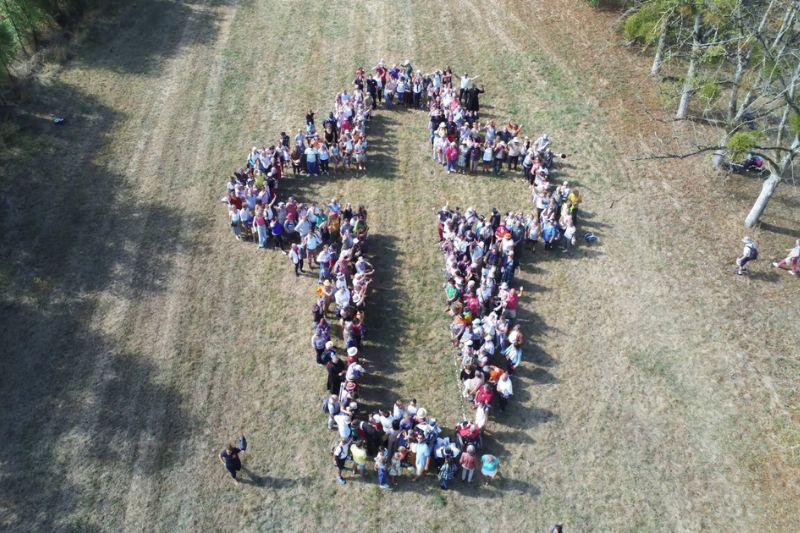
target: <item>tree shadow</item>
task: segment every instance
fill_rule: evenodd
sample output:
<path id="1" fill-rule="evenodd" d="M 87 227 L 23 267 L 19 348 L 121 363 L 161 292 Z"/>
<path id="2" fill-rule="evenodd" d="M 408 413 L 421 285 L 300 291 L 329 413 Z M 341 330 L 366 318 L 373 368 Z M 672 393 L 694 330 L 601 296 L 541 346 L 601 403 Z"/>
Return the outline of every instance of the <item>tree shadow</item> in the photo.
<path id="1" fill-rule="evenodd" d="M 120 339 L 107 338 L 91 324 L 100 311 L 99 294 L 129 299 L 165 290 L 178 251 L 189 244 L 185 233 L 177 231 L 185 214 L 168 203 L 134 201 L 127 178 L 102 160 L 102 141 L 122 116 L 94 98 L 58 81 L 45 85 L 29 82 L 24 101 L 6 110 L 3 143 L 11 148 L 0 152 L 0 168 L 6 178 L 0 185 L 4 206 L 0 219 L 4 239 L 0 243 L 0 331 L 6 368 L 0 377 L 0 422 L 3 437 L 0 452 L 6 459 L 6 473 L 0 480 L 1 491 L 6 494 L 3 527 L 14 530 L 84 529 L 82 514 L 111 476 L 154 475 L 184 461 L 176 447 L 156 448 L 160 443 L 182 441 L 195 424 L 178 389 L 164 380 L 152 354 L 120 348 Z M 49 114 L 56 105 L 75 110 L 64 125 L 54 125 Z M 119 503 L 125 494 L 107 494 L 109 505 Z M 93 476 L 91 484 L 81 478 Z"/>
<path id="2" fill-rule="evenodd" d="M 196 421 L 186 408 L 182 395 L 173 384 L 160 381 L 160 371 L 145 354 L 116 350 L 115 344 L 88 330 L 85 325 L 94 312 L 91 305 L 80 311 L 65 303 L 56 309 L 44 309 L 23 305 L 4 305 L 2 334 L 8 356 L 16 364 L 9 364 L 0 381 L 4 395 L 0 401 L 2 436 L 0 451 L 6 459 L 5 474 L 0 481 L 0 490 L 6 495 L 3 525 L 10 530 L 53 530 L 65 527 L 81 529 L 81 514 L 89 510 L 85 503 L 96 497 L 97 484 L 118 476 L 129 477 L 135 472 L 145 477 L 171 470 L 188 459 L 180 455 L 178 446 L 160 446 L 165 442 L 180 442 L 188 437 Z M 66 336 L 52 344 L 33 343 L 28 340 L 47 327 L 56 328 Z M 125 495 L 109 494 L 109 501 L 117 501 Z M 94 480 L 89 484 L 86 475 Z"/>
<path id="3" fill-rule="evenodd" d="M 800 229 L 788 228 L 769 223 L 762 222 L 759 225 L 761 229 L 774 233 L 791 237 L 796 239 L 800 239 Z"/>
<path id="4" fill-rule="evenodd" d="M 157 76 L 163 59 L 177 55 L 194 46 L 213 43 L 217 37 L 221 20 L 217 7 L 234 4 L 234 0 L 158 0 L 143 2 L 130 2 L 115 0 L 106 5 L 87 29 L 85 38 L 72 54 L 72 64 L 96 68 L 103 68 L 116 72 Z M 141 35 L 149 35 L 149 39 L 142 39 Z"/>

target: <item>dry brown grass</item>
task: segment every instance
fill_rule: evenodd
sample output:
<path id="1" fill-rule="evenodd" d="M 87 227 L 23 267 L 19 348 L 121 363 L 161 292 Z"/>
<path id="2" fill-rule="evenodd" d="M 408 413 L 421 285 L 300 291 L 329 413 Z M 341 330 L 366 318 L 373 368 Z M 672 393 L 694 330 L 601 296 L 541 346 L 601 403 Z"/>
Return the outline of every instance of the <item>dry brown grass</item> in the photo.
<path id="1" fill-rule="evenodd" d="M 30 221 L 4 217 L 2 335 L 9 363 L 0 380 L 4 458 L 0 523 L 7 529 L 359 530 L 454 529 L 467 520 L 476 529 L 540 530 L 559 519 L 572 531 L 739 529 L 798 530 L 798 320 L 796 280 L 769 269 L 768 258 L 787 246 L 800 218 L 796 188 L 782 187 L 756 236 L 763 252 L 751 278 L 735 278 L 732 263 L 742 232 L 740 222 L 758 185 L 749 179 L 707 173 L 703 160 L 648 165 L 630 159 L 673 133 L 671 125 L 654 120 L 656 96 L 641 59 L 618 47 L 609 17 L 576 1 L 483 3 L 460 0 L 442 4 L 462 25 L 431 17 L 431 3 L 153 2 L 104 24 L 64 68 L 55 69 L 27 104 L 35 114 L 58 109 L 70 120 L 62 130 L 31 119 L 15 137 L 21 148 L 2 155 L 3 175 L 20 179 L 22 166 L 58 161 L 27 180 L 52 187 L 52 207 Z M 520 280 L 528 289 L 521 318 L 531 338 L 510 414 L 492 424 L 491 449 L 501 457 L 502 480 L 490 490 L 463 489 L 440 494 L 433 481 L 384 495 L 374 483 L 336 485 L 327 451 L 331 441 L 317 407 L 325 382 L 307 350 L 306 324 L 313 280 L 295 280 L 283 255 L 259 252 L 231 239 L 217 202 L 223 177 L 254 142 L 269 141 L 282 129 L 299 126 L 308 105 L 322 112 L 358 65 L 369 66 L 379 57 L 474 71 L 487 86 L 487 115 L 517 117 L 531 136 L 546 130 L 570 156 L 564 175 L 584 189 L 586 214 L 582 227 L 600 235 L 600 246 L 584 248 L 572 260 L 527 259 Z M 306 199 L 347 198 L 369 206 L 379 275 L 369 308 L 369 402 L 415 396 L 449 427 L 460 417 L 441 308 L 441 256 L 433 243 L 432 210 L 442 204 L 527 208 L 527 191 L 519 181 L 445 176 L 429 160 L 422 114 L 380 111 L 374 126 L 373 170 L 363 179 L 293 179 L 286 187 Z M 226 440 L 244 431 L 252 444 L 245 465 L 258 476 L 255 485 L 231 486 L 214 456 Z M 30 196 L 16 181 L 2 185 L 8 207 L 19 208 Z"/>

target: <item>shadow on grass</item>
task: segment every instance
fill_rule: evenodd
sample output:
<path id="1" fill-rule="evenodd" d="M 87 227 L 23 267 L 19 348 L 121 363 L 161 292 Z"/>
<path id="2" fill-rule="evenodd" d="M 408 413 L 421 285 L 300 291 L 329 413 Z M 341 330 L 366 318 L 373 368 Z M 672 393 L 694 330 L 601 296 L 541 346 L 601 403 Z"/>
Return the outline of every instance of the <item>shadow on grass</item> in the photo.
<path id="1" fill-rule="evenodd" d="M 787 236 L 796 239 L 800 239 L 800 229 L 783 227 L 774 224 L 766 223 L 760 223 L 759 227 L 763 230 L 778 234 Z M 789 243 L 788 248 L 791 243 Z"/>
<path id="2" fill-rule="evenodd" d="M 73 64 L 89 67 L 109 69 L 115 72 L 156 75 L 163 60 L 181 53 L 194 46 L 213 43 L 217 36 L 221 19 L 215 8 L 236 3 L 232 0 L 153 0 L 145 2 L 132 2 L 113 0 L 106 5 L 89 26 L 84 40 L 73 54 Z"/>
<path id="3" fill-rule="evenodd" d="M 242 484 L 252 486 L 263 489 L 286 489 L 301 486 L 306 486 L 314 479 L 308 476 L 290 479 L 286 478 L 280 478 L 259 474 L 250 469 L 244 464 L 241 469 L 243 474 L 239 480 Z"/>
<path id="4" fill-rule="evenodd" d="M 399 371 L 396 359 L 396 347 L 400 340 L 400 335 L 408 327 L 408 321 L 400 311 L 399 291 L 392 285 L 399 274 L 397 257 L 399 252 L 396 246 L 397 237 L 388 235 L 376 234 L 369 237 L 370 249 L 379 253 L 370 253 L 375 271 L 373 287 L 367 303 L 367 340 L 365 348 L 366 359 L 369 364 L 366 368 L 368 374 L 360 391 L 361 398 L 359 404 L 362 414 L 368 414 L 378 409 L 389 409 L 397 396 L 396 390 L 400 384 L 393 376 Z"/>
<path id="5" fill-rule="evenodd" d="M 189 245 L 180 229 L 184 213 L 163 201 L 141 202 L 133 199 L 126 178 L 102 160 L 102 141 L 122 116 L 90 96 L 58 81 L 45 85 L 30 83 L 24 101 L 4 112 L 3 142 L 12 148 L 0 151 L 0 166 L 6 178 L 0 186 L 4 205 L 0 220 L 0 330 L 6 366 L 0 378 L 0 423 L 2 427 L 0 452 L 6 461 L 0 487 L 5 496 L 3 527 L 12 530 L 82 529 L 86 503 L 99 495 L 116 475 L 128 480 L 134 472 L 145 476 L 170 469 L 182 460 L 175 446 L 156 448 L 159 443 L 181 441 L 195 423 L 184 407 L 183 397 L 171 383 L 163 381 L 153 354 L 119 347 L 119 340 L 102 335 L 91 321 L 100 317 L 100 292 L 105 300 L 136 298 L 165 290 L 177 250 Z M 49 115 L 55 109 L 71 109 L 67 123 L 54 126 Z M 108 505 L 117 505 L 124 494 L 108 494 Z M 131 317 L 102 317 L 127 321 Z"/>

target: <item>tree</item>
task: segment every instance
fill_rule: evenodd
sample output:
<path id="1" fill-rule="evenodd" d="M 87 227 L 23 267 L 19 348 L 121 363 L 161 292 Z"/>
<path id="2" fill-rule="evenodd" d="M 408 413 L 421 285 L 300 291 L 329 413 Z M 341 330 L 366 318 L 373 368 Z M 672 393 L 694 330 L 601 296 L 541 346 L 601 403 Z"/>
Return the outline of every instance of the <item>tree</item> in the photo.
<path id="1" fill-rule="evenodd" d="M 10 66 L 16 53 L 15 38 L 9 25 L 5 24 L 3 20 L 0 20 L 0 64 L 2 67 L 2 71 L 0 73 L 5 79 L 13 82 L 14 78 L 11 72 Z"/>
<path id="2" fill-rule="evenodd" d="M 626 37 L 647 47 L 656 42 L 651 74 L 658 74 L 669 59 L 671 70 L 685 69 L 675 118 L 679 120 L 696 120 L 719 127 L 718 141 L 702 138 L 693 140 L 695 149 L 687 153 L 659 155 L 654 157 L 684 157 L 713 151 L 712 166 L 725 169 L 725 162 L 741 159 L 750 154 L 761 156 L 766 163 L 768 175 L 754 204 L 744 221 L 747 227 L 757 223 L 779 183 L 788 176 L 800 148 L 800 101 L 798 87 L 800 78 L 800 0 L 642 0 L 627 15 L 623 31 Z M 691 18 L 691 33 L 685 30 Z M 708 127 L 698 135 L 707 135 Z"/>
<path id="3" fill-rule="evenodd" d="M 675 118 L 681 120 L 687 117 L 691 96 L 694 90 L 693 84 L 695 83 L 697 64 L 699 60 L 701 42 L 700 29 L 701 31 L 702 14 L 700 9 L 695 9 L 692 36 L 692 48 L 686 75 L 677 112 Z"/>

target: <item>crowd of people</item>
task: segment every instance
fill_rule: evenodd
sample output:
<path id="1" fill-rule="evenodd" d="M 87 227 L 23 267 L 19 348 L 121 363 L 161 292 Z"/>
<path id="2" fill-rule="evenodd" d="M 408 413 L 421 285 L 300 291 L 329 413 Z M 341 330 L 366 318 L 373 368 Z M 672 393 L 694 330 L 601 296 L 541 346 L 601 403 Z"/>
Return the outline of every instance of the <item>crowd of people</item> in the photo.
<path id="1" fill-rule="evenodd" d="M 316 363 L 325 369 L 327 395 L 320 404 L 330 430 L 339 434 L 331 450 L 339 484 L 347 484 L 346 471 L 363 478 L 371 462 L 380 487 L 390 489 L 406 475 L 416 481 L 433 472 L 444 490 L 460 473 L 461 481 L 472 484 L 478 467 L 486 484 L 496 477 L 500 459 L 484 450 L 483 433 L 493 410 L 503 414 L 513 393 L 512 376 L 521 363 L 524 335 L 515 321 L 522 289 L 513 286 L 521 254 L 541 239 L 547 251 L 558 246 L 567 253 L 575 243 L 575 221 L 581 197 L 566 181 L 554 187 L 549 181 L 554 161 L 563 155 L 552 152 L 548 134 L 533 141 L 519 135 L 522 127 L 511 121 L 499 128 L 493 120 L 481 123 L 479 97 L 485 91 L 474 84 L 475 77 L 455 75 L 449 67 L 427 73 L 414 69 L 409 61 L 389 66 L 383 59 L 369 72 L 357 68 L 352 89 L 337 93 L 333 109 L 318 131 L 313 110 L 307 112 L 304 126 L 292 139 L 283 131 L 273 145 L 252 148 L 243 167 L 236 169 L 227 184 L 226 203 L 233 237 L 280 249 L 290 260 L 297 276 L 316 268 L 317 286 L 312 312 L 311 345 Z M 451 339 L 457 354 L 463 400 L 474 408 L 474 417 L 466 417 L 452 430 L 443 429 L 415 398 L 365 413 L 359 405 L 359 388 L 366 376 L 363 342 L 366 334 L 366 297 L 376 269 L 366 259 L 369 230 L 366 207 L 343 204 L 335 198 L 326 203 L 299 203 L 293 196 L 278 202 L 278 183 L 289 174 L 315 177 L 350 169 L 356 177 L 366 172 L 367 126 L 371 111 L 383 102 L 387 109 L 399 106 L 428 110 L 433 157 L 450 172 L 502 174 L 504 170 L 521 172 L 532 185 L 534 210 L 529 214 L 509 213 L 504 216 L 495 208 L 486 218 L 471 208 L 464 212 L 445 206 L 438 214 L 438 234 L 445 260 L 447 312 L 452 316 Z"/>
<path id="2" fill-rule="evenodd" d="M 476 430 L 482 431 L 488 422 L 489 412 L 495 407 L 500 414 L 504 412 L 513 393 L 512 376 L 521 363 L 524 335 L 516 321 L 522 287 L 514 287 L 515 275 L 524 244 L 524 219 L 510 212 L 504 219 L 496 209 L 487 217 L 478 214 L 471 207 L 462 213 L 459 208 L 453 209 L 446 205 L 437 214 L 437 231 L 445 261 L 446 282 L 444 288 L 447 303 L 446 311 L 452 317 L 450 333 L 459 366 L 462 396 L 471 403 L 476 412 L 474 425 Z"/>
<path id="3" fill-rule="evenodd" d="M 387 490 L 398 485 L 403 475 L 410 475 L 415 482 L 431 471 L 437 474 L 440 487 L 445 491 L 460 469 L 463 480 L 471 484 L 478 461 L 487 484 L 497 473 L 499 460 L 491 454 L 478 455 L 482 444 L 480 434 L 486 421 L 464 422 L 458 426 L 452 438 L 442 431 L 434 417 L 414 399 L 405 402 L 399 399 L 389 407 L 364 413 L 359 404 L 359 388 L 366 375 L 363 356 L 363 341 L 365 337 L 365 298 L 375 270 L 362 254 L 365 250 L 365 237 L 357 237 L 352 248 L 342 239 L 341 249 L 334 246 L 324 251 L 331 257 L 319 259 L 320 269 L 316 300 L 312 308 L 313 333 L 310 340 L 316 363 L 325 367 L 327 396 L 321 401 L 321 410 L 326 416 L 328 430 L 337 430 L 338 437 L 330 452 L 337 471 L 336 480 L 343 485 L 347 483 L 345 476 L 350 460 L 354 476 L 365 477 L 369 462 L 373 463 L 379 486 Z M 338 335 L 334 336 L 329 318 L 338 322 Z"/>
<path id="4" fill-rule="evenodd" d="M 292 252 L 297 274 L 302 270 L 302 262 L 297 260 L 297 254 L 300 249 L 310 264 L 314 262 L 316 248 L 326 244 L 326 233 L 338 233 L 334 225 L 343 223 L 344 219 L 325 220 L 327 210 L 317 205 L 303 206 L 291 197 L 285 202 L 278 202 L 278 185 L 288 173 L 314 177 L 349 170 L 357 177 L 366 173 L 368 144 L 366 127 L 372 108 L 371 96 L 363 90 L 363 69 L 358 70 L 354 87 L 351 93 L 345 90 L 336 95 L 333 111 L 323 120 L 322 131 L 318 130 L 314 110 L 309 110 L 305 117 L 305 129 L 299 129 L 292 140 L 285 131 L 281 131 L 275 143 L 252 148 L 248 154 L 245 165 L 235 169 L 226 184 L 226 195 L 221 201 L 227 206 L 228 218 L 234 238 L 247 240 L 257 243 L 259 248 L 266 248 L 270 243 L 288 254 Z"/>

